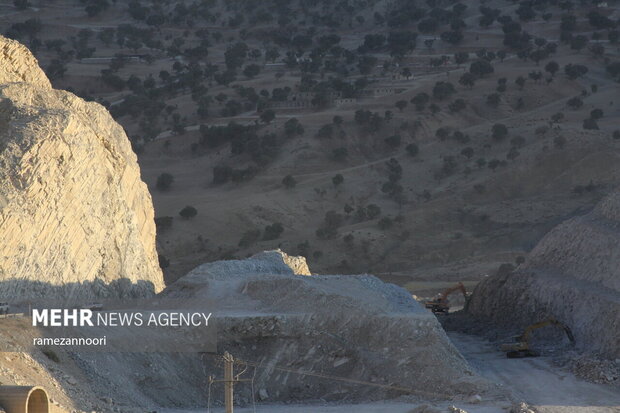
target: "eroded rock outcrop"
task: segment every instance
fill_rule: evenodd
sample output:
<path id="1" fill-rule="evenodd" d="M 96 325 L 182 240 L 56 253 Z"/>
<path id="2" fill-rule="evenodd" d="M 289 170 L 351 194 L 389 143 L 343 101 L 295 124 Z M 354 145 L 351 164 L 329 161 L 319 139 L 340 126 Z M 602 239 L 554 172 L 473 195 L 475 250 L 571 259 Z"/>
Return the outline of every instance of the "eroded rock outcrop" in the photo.
<path id="1" fill-rule="evenodd" d="M 146 295 L 163 289 L 163 279 L 156 255 L 152 200 L 146 186 L 141 180 L 136 157 L 123 130 L 100 104 L 87 102 L 67 92 L 52 89 L 48 80 L 29 51 L 18 43 L 0 36 L 0 239 L 0 296 L 14 300 L 27 297 L 76 297 Z"/>
<path id="2" fill-rule="evenodd" d="M 575 336 L 578 347 L 585 351 L 594 352 L 607 357 L 620 358 L 620 266 L 620 191 L 616 191 L 604 199 L 588 214 L 570 219 L 552 230 L 545 236 L 529 255 L 526 262 L 517 271 L 501 273 L 482 282 L 476 289 L 469 305 L 469 311 L 474 315 L 489 318 L 500 323 L 522 326 L 549 316 L 556 318 L 569 326 Z"/>

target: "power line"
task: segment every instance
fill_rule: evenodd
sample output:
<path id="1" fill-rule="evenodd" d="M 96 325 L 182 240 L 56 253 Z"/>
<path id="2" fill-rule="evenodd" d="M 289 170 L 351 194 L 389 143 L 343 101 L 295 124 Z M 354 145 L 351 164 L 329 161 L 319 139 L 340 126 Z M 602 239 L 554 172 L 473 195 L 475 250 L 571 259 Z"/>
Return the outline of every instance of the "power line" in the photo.
<path id="1" fill-rule="evenodd" d="M 234 363 L 243 365 L 250 366 L 255 368 L 253 377 L 250 381 L 253 388 L 254 382 L 254 378 L 258 369 L 269 369 L 306 376 L 314 377 L 329 380 L 367 386 L 397 391 L 404 393 L 409 394 L 442 399 L 450 399 L 453 397 L 446 393 L 438 393 L 394 385 L 384 384 L 354 379 L 309 371 L 276 366 L 272 365 L 264 366 L 262 362 L 258 362 L 249 360 L 238 359 L 236 358 Z M 219 358 L 223 358 L 220 354 L 215 356 Z M 252 394 L 254 392 L 252 388 Z"/>

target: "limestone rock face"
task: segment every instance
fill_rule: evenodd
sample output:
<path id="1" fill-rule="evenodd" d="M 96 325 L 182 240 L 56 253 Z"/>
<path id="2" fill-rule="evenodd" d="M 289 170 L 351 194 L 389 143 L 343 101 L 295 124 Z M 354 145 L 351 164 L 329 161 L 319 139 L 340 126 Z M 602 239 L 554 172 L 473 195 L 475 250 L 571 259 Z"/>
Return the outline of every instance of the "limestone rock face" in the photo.
<path id="1" fill-rule="evenodd" d="M 144 295 L 160 291 L 164 285 L 155 248 L 155 228 L 152 201 L 146 186 L 141 180 L 137 159 L 123 130 L 100 104 L 86 102 L 70 93 L 52 89 L 48 80 L 29 51 L 19 43 L 0 37 L 0 239 L 0 298 L 15 300 L 19 298 L 45 296 L 54 298 Z"/>
<path id="2" fill-rule="evenodd" d="M 51 89 L 51 85 L 45 74 L 39 67 L 36 59 L 25 46 L 16 41 L 0 36 L 0 62 L 3 62 L 0 66 L 0 83 L 4 83 L 23 82 L 32 84 L 40 88 L 47 89 Z"/>
<path id="3" fill-rule="evenodd" d="M 552 316 L 569 326 L 576 338 L 577 346 L 583 350 L 614 358 L 620 357 L 620 249 L 620 191 L 615 191 L 598 204 L 590 213 L 567 220 L 548 233 L 532 251 L 523 265 L 516 272 L 496 275 L 479 284 L 469 304 L 469 311 L 479 316 L 487 317 L 499 322 L 521 326 Z"/>
<path id="4" fill-rule="evenodd" d="M 312 275 L 305 259 L 303 256 L 292 256 L 287 254 L 279 249 L 276 250 L 266 251 L 255 255 L 251 258 L 260 260 L 273 261 L 275 266 L 283 265 L 293 271 L 294 274 L 299 275 Z"/>

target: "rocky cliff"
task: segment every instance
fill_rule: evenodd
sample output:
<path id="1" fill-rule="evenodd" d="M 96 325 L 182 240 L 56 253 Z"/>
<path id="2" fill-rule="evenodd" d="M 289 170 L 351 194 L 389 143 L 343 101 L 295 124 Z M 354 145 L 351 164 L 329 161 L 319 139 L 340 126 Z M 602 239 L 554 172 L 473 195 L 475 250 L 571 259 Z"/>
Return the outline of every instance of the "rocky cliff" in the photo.
<path id="1" fill-rule="evenodd" d="M 79 297 L 143 295 L 160 291 L 164 286 L 155 248 L 155 231 L 152 202 L 146 186 L 141 180 L 136 157 L 123 130 L 100 104 L 87 102 L 65 91 L 54 90 L 29 51 L 18 43 L 0 36 L 0 239 L 0 296 L 4 299 L 44 296 L 49 297 Z"/>
<path id="2" fill-rule="evenodd" d="M 607 197 L 588 214 L 570 219 L 549 232 L 532 251 L 523 265 L 514 272 L 504 272 L 482 282 L 476 289 L 469 306 L 469 311 L 475 315 L 490 318 L 497 322 L 522 326 L 549 316 L 553 316 L 568 325 L 573 331 L 579 348 L 608 357 L 620 358 L 620 267 L 620 191 L 616 191 Z"/>

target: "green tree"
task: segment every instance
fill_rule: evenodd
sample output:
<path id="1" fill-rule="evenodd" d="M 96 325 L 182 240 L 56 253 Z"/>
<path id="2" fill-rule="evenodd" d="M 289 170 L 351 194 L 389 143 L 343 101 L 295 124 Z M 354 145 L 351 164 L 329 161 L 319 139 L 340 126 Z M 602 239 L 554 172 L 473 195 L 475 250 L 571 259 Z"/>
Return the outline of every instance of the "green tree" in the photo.
<path id="1" fill-rule="evenodd" d="M 582 107 L 583 106 L 583 102 L 581 98 L 577 97 L 573 97 L 567 101 L 567 104 L 571 109 L 576 110 Z"/>
<path id="2" fill-rule="evenodd" d="M 185 206 L 179 213 L 180 216 L 185 219 L 190 219 L 196 216 L 197 214 L 197 209 L 192 206 Z"/>
<path id="3" fill-rule="evenodd" d="M 283 224 L 279 223 L 273 223 L 271 224 L 266 226 L 264 231 L 263 240 L 267 241 L 274 240 L 280 237 L 280 236 L 284 230 Z"/>
<path id="4" fill-rule="evenodd" d="M 260 66 L 256 64 L 250 64 L 244 68 L 243 73 L 247 78 L 253 78 L 257 76 L 260 72 Z"/>
<path id="5" fill-rule="evenodd" d="M 469 87 L 467 88 L 472 89 L 475 84 L 476 78 L 472 73 L 466 72 L 468 73 L 465 73 L 460 77 L 459 82 L 462 86 Z"/>
<path id="6" fill-rule="evenodd" d="M 435 84 L 433 88 L 433 96 L 437 99 L 441 100 L 445 99 L 449 97 L 456 92 L 456 91 L 452 83 L 448 82 L 440 81 Z"/>
<path id="7" fill-rule="evenodd" d="M 588 69 L 586 66 L 578 64 L 567 64 L 564 68 L 564 70 L 565 74 L 570 78 L 568 79 L 574 80 L 585 75 L 588 71 Z"/>
<path id="8" fill-rule="evenodd" d="M 501 101 L 500 95 L 498 93 L 494 93 L 487 96 L 487 104 L 494 107 L 497 107 Z"/>
<path id="9" fill-rule="evenodd" d="M 407 154 L 408 152 L 409 156 L 414 157 L 419 153 L 419 149 L 417 144 L 413 143 L 411 143 L 406 146 Z"/>
<path id="10" fill-rule="evenodd" d="M 465 52 L 456 52 L 454 56 L 455 63 L 459 66 L 465 63 L 469 60 L 469 53 Z"/>
<path id="11" fill-rule="evenodd" d="M 401 112 L 407 107 L 408 103 L 406 100 L 400 100 L 396 102 L 395 105 L 399 110 Z"/>
<path id="12" fill-rule="evenodd" d="M 598 120 L 602 118 L 604 113 L 603 112 L 601 109 L 597 108 L 595 109 L 593 109 L 590 113 L 590 117 L 595 120 Z"/>
<path id="13" fill-rule="evenodd" d="M 526 82 L 526 79 L 522 76 L 518 76 L 515 81 L 515 82 L 518 86 L 521 91 L 524 87 Z"/>
<path id="14" fill-rule="evenodd" d="M 488 60 L 481 59 L 471 63 L 469 70 L 470 73 L 477 77 L 483 77 L 494 72 L 494 69 L 492 65 Z"/>
<path id="15" fill-rule="evenodd" d="M 293 176 L 289 174 L 290 175 L 287 175 L 283 178 L 282 183 L 283 184 L 285 188 L 290 189 L 294 188 L 296 186 L 297 182 Z"/>
<path id="16" fill-rule="evenodd" d="M 500 141 L 504 139 L 508 134 L 508 130 L 506 126 L 503 124 L 494 124 L 492 128 L 492 136 L 496 141 Z"/>
<path id="17" fill-rule="evenodd" d="M 260 118 L 262 122 L 268 124 L 275 119 L 276 115 L 274 111 L 270 109 L 267 109 L 261 113 Z"/>
<path id="18" fill-rule="evenodd" d="M 378 205 L 374 204 L 369 204 L 366 208 L 366 212 L 368 219 L 374 219 L 381 215 L 381 209 Z"/>
<path id="19" fill-rule="evenodd" d="M 424 92 L 420 92 L 413 97 L 410 102 L 414 105 L 417 111 L 423 111 L 426 106 L 430 100 L 430 98 L 428 94 Z M 357 112 L 356 114 L 356 121 L 357 119 Z"/>
<path id="20" fill-rule="evenodd" d="M 26 0 L 14 0 L 13 3 L 15 7 L 19 10 L 24 10 L 30 7 L 30 5 L 28 1 Z"/>
<path id="21" fill-rule="evenodd" d="M 284 127 L 285 135 L 290 138 L 296 135 L 303 135 L 304 133 L 304 129 L 300 122 L 299 122 L 297 118 L 291 118 L 285 122 Z"/>
<path id="22" fill-rule="evenodd" d="M 156 183 L 156 188 L 161 191 L 165 191 L 169 190 L 174 181 L 174 178 L 171 174 L 167 173 L 163 173 L 158 176 Z"/>
<path id="23" fill-rule="evenodd" d="M 336 174 L 336 175 L 332 177 L 332 182 L 335 187 L 337 187 L 341 185 L 344 181 L 344 178 L 342 174 Z"/>
<path id="24" fill-rule="evenodd" d="M 473 148 L 469 147 L 465 147 L 461 152 L 461 155 L 465 156 L 468 159 L 472 159 L 470 158 L 474 155 L 474 151 Z"/>

